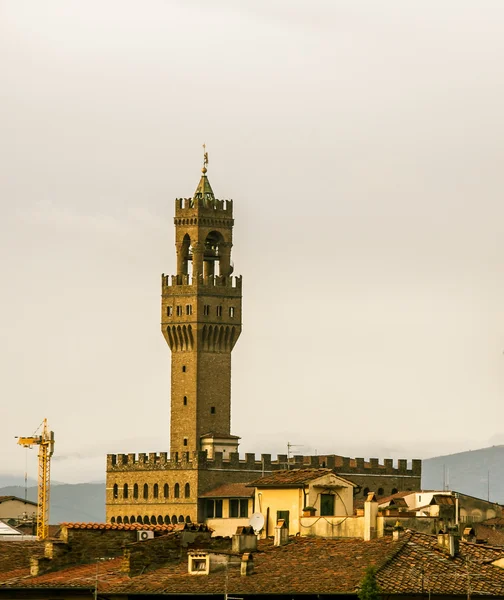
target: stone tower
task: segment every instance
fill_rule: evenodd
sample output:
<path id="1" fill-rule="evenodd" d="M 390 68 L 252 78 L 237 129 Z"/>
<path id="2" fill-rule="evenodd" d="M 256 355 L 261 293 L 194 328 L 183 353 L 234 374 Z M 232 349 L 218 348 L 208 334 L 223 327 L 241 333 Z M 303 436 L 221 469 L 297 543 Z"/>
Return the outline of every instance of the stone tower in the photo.
<path id="1" fill-rule="evenodd" d="M 233 278 L 231 257 L 233 224 L 233 201 L 216 199 L 207 176 L 207 154 L 205 159 L 201 178 L 193 197 L 175 200 L 175 240 L 177 264 L 176 276 L 162 276 L 162 332 L 171 350 L 171 426 L 170 455 L 177 460 L 188 460 L 196 451 L 205 450 L 210 458 L 216 450 L 225 453 L 236 452 L 238 438 L 230 434 L 231 402 L 231 352 L 241 332 L 241 277 Z"/>

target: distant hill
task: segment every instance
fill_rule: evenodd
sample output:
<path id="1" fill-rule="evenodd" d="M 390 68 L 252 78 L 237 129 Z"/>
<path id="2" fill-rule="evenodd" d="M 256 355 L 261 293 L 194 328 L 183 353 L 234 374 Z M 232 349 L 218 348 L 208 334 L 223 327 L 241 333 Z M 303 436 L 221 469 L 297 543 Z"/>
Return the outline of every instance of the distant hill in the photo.
<path id="1" fill-rule="evenodd" d="M 490 482 L 490 501 L 504 503 L 504 444 L 481 449 L 427 459 L 423 461 L 422 478 L 422 489 L 443 489 L 443 482 L 445 477 L 448 488 L 487 500 L 488 488 L 488 478 Z"/>
<path id="2" fill-rule="evenodd" d="M 83 484 L 60 484 L 51 486 L 50 511 L 50 524 L 56 524 L 62 522 L 105 522 L 105 483 L 85 483 Z M 24 486 L 8 486 L 0 488 L 0 495 L 12 495 L 24 498 Z M 37 502 L 37 487 L 28 487 L 27 499 Z"/>

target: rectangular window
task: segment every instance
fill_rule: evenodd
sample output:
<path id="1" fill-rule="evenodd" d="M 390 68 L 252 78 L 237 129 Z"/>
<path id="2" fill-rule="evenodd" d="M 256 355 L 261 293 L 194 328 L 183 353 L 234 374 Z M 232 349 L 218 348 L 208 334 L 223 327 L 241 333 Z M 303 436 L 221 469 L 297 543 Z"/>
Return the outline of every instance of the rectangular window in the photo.
<path id="1" fill-rule="evenodd" d="M 220 317 L 222 316 L 222 306 L 218 306 L 216 310 L 217 316 Z"/>
<path id="2" fill-rule="evenodd" d="M 229 316 L 230 318 L 234 318 L 235 314 L 235 308 L 233 307 L 229 307 Z"/>
<path id="3" fill-rule="evenodd" d="M 186 438 L 184 438 L 183 443 L 184 446 L 187 446 L 188 444 L 188 439 Z"/>
<path id="4" fill-rule="evenodd" d="M 229 504 L 229 514 L 230 518 L 237 518 L 239 514 L 239 500 L 237 499 L 230 499 Z"/>
<path id="5" fill-rule="evenodd" d="M 321 494 L 320 499 L 321 497 L 320 508 L 320 516 L 332 516 L 336 513 L 334 512 L 335 506 L 335 496 L 331 494 Z"/>
<path id="6" fill-rule="evenodd" d="M 204 305 L 203 310 L 203 312 L 204 316 L 208 316 L 210 313 L 210 305 Z"/>
<path id="7" fill-rule="evenodd" d="M 182 372 L 186 372 L 186 366 L 184 366 L 186 365 L 182 366 Z"/>
<path id="8" fill-rule="evenodd" d="M 188 304 L 190 305 L 186 305 L 186 315 L 191 315 L 192 313 L 192 305 Z"/>
<path id="9" fill-rule="evenodd" d="M 177 316 L 182 316 L 182 306 L 178 305 L 177 308 Z"/>
<path id="10" fill-rule="evenodd" d="M 216 410 L 214 406 L 212 406 L 210 410 L 211 415 L 212 414 L 215 414 L 216 412 Z"/>
<path id="11" fill-rule="evenodd" d="M 167 316 L 171 317 L 173 313 L 173 307 L 171 306 L 167 306 Z"/>
<path id="12" fill-rule="evenodd" d="M 230 499 L 229 504 L 229 516 L 232 518 L 244 518 L 248 517 L 248 499 Z"/>
<path id="13" fill-rule="evenodd" d="M 222 507 L 223 503 L 222 499 L 212 500 L 209 499 L 205 501 L 205 512 L 206 518 L 222 518 Z"/>
<path id="14" fill-rule="evenodd" d="M 249 505 L 248 499 L 240 499 L 240 518 L 246 518 L 249 516 L 248 513 L 248 503 Z"/>

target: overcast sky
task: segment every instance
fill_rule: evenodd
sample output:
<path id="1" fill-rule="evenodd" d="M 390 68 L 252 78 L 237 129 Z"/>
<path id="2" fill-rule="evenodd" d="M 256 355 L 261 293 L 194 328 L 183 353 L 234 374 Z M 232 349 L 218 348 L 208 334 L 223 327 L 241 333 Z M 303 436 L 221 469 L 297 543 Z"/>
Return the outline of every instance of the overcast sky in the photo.
<path id="1" fill-rule="evenodd" d="M 329 452 L 363 457 L 424 457 L 504 443 L 504 204 L 502 200 L 504 121 L 504 3 L 500 0 L 346 0 L 0 0 L 0 233 L 2 340 L 0 348 L 1 416 L 0 471 L 23 475 L 26 459 L 30 476 L 36 477 L 36 452 L 17 448 L 14 435 L 30 435 L 45 416 L 57 435 L 52 478 L 72 482 L 104 479 L 106 452 L 168 451 L 171 354 L 160 332 L 160 274 L 175 272 L 173 215 L 175 197 L 192 195 L 200 177 L 203 141 L 209 153 L 209 178 L 217 197 L 235 199 L 234 272 L 244 276 L 243 333 L 233 353 L 232 433 L 242 436 L 241 452 L 286 452 L 286 443 L 298 444 L 297 453 Z"/>

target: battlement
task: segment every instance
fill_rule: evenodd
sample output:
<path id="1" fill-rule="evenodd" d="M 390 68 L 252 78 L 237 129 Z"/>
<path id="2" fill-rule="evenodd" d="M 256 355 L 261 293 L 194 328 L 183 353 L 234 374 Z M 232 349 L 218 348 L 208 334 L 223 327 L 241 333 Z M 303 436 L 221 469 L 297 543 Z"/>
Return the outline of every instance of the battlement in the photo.
<path id="1" fill-rule="evenodd" d="M 193 198 L 177 198 L 175 201 L 175 216 L 190 216 L 194 213 L 203 213 L 211 215 L 217 212 L 225 214 L 222 215 L 231 218 L 232 218 L 233 212 L 233 200 L 221 200 L 208 197 L 197 197 Z"/>
<path id="2" fill-rule="evenodd" d="M 186 286 L 191 287 L 196 286 L 209 289 L 214 288 L 225 288 L 229 290 L 235 290 L 241 294 L 242 286 L 242 276 L 231 276 L 227 277 L 219 276 L 211 276 L 205 277 L 201 275 L 198 277 L 194 277 L 190 275 L 168 275 L 162 274 L 162 288 L 171 287 Z"/>
<path id="3" fill-rule="evenodd" d="M 184 469 L 253 471 L 261 473 L 290 468 L 316 468 L 323 467 L 332 469 L 343 476 L 346 474 L 351 475 L 364 474 L 368 475 L 421 476 L 422 466 L 422 461 L 414 458 L 409 469 L 407 459 L 399 459 L 394 467 L 394 459 L 384 459 L 382 464 L 377 458 L 370 458 L 368 462 L 363 458 L 350 458 L 337 455 L 295 456 L 288 459 L 287 455 L 278 455 L 274 461 L 270 454 L 261 454 L 259 459 L 254 453 L 248 453 L 241 459 L 239 453 L 230 453 L 229 457 L 224 458 L 222 452 L 215 452 L 213 459 L 208 459 L 206 450 L 185 455 L 180 459 L 170 458 L 167 452 L 156 453 L 124 454 L 107 454 L 107 472 Z"/>

